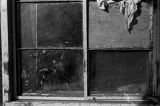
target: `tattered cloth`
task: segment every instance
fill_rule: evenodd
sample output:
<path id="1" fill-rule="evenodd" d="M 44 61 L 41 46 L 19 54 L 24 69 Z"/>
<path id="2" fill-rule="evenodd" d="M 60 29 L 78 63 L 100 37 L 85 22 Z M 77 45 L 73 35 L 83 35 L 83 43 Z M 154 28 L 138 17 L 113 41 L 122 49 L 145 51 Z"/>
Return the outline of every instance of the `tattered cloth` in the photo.
<path id="1" fill-rule="evenodd" d="M 121 12 L 124 16 L 125 15 L 126 22 L 127 26 L 127 29 L 130 29 L 132 21 L 133 21 L 134 15 L 134 14 L 137 10 L 137 5 L 140 1 L 141 3 L 141 0 L 123 0 L 121 1 L 120 2 L 120 14 Z M 112 0 L 97 0 L 98 7 L 102 10 L 106 10 L 104 9 L 108 8 L 108 4 L 116 2 Z"/>

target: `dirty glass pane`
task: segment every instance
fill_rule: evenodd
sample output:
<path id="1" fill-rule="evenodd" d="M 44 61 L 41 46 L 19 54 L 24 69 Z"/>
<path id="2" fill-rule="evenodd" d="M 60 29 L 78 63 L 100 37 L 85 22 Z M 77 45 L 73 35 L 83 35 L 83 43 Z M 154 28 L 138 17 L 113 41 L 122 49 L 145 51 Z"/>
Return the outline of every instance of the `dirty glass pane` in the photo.
<path id="1" fill-rule="evenodd" d="M 96 48 L 120 48 L 127 47 L 125 48 L 135 47 L 144 48 L 148 48 L 151 46 L 150 39 L 151 39 L 149 27 L 150 27 L 150 11 L 151 5 L 148 5 L 148 3 L 143 2 L 138 5 L 138 10 L 135 14 L 134 20 L 132 23 L 132 27 L 130 31 L 127 28 L 125 17 L 125 16 L 121 14 L 119 9 L 120 7 L 120 3 L 115 3 L 109 7 L 108 12 L 107 11 L 103 11 L 98 8 L 97 3 L 96 1 L 90 1 L 89 4 L 89 48 L 93 49 Z"/>
<path id="2" fill-rule="evenodd" d="M 21 66 L 21 70 L 22 86 L 22 91 L 25 92 L 34 92 L 36 89 L 36 51 L 26 50 L 23 51 L 19 53 L 19 58 Z"/>
<path id="3" fill-rule="evenodd" d="M 36 4 L 35 4 L 23 3 L 25 4 L 21 4 L 17 5 L 17 12 L 18 10 L 17 14 L 18 16 L 17 20 L 18 38 L 19 39 L 18 46 L 21 47 L 35 47 L 36 43 Z"/>
<path id="4" fill-rule="evenodd" d="M 60 96 L 60 95 L 78 96 L 83 96 L 83 75 L 83 70 L 82 51 L 51 51 L 41 50 L 43 51 L 39 51 L 38 60 L 37 72 L 38 74 L 39 90 L 38 88 L 37 92 L 42 93 L 54 93 Z M 63 91 L 65 91 L 65 93 L 60 93 Z M 71 91 L 72 91 L 72 93 L 68 93 Z"/>
<path id="5" fill-rule="evenodd" d="M 83 96 L 83 62 L 82 51 L 76 50 L 69 51 L 59 50 L 38 50 L 36 51 L 29 50 L 25 51 L 22 51 L 21 54 L 22 54 L 21 58 L 22 70 L 21 74 L 22 78 L 22 83 L 23 93 L 31 93 L 44 94 L 48 93 L 55 96 Z"/>
<path id="6" fill-rule="evenodd" d="M 141 52 L 136 51 L 132 52 L 122 51 L 98 51 L 94 52 L 90 51 L 90 64 L 91 62 L 90 69 L 90 78 L 91 78 L 90 82 L 90 86 L 91 94 L 108 93 L 142 93 L 147 92 L 147 73 L 149 69 L 149 59 L 148 52 L 144 52 L 140 51 Z"/>
<path id="7" fill-rule="evenodd" d="M 43 4 L 37 4 L 37 27 L 38 43 L 38 47 L 81 47 L 82 45 L 82 4 L 80 3 L 45 3 Z"/>

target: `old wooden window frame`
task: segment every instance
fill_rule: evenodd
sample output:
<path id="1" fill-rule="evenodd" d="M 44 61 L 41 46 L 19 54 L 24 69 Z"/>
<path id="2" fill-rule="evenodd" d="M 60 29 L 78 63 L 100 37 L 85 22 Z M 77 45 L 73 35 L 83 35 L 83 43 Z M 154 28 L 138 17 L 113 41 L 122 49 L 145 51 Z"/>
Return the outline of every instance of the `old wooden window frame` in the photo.
<path id="1" fill-rule="evenodd" d="M 83 2 L 83 41 L 84 65 L 84 74 L 83 72 L 84 78 L 84 97 L 55 97 L 39 96 L 41 97 L 33 96 L 17 96 L 16 87 L 16 73 L 14 73 L 14 70 L 16 70 L 16 57 L 15 59 L 16 52 L 15 47 L 16 49 L 15 42 L 15 38 L 16 34 L 15 27 L 15 3 L 17 3 L 13 0 L 12 1 L 6 0 L 2 0 L 1 11 L 1 29 L 2 49 L 2 75 L 3 81 L 2 79 L 3 85 L 3 103 L 16 99 L 34 99 L 39 100 L 37 99 L 50 100 L 96 100 L 115 101 L 129 101 L 127 100 L 134 101 L 143 101 L 145 100 L 141 97 L 143 96 L 136 95 L 132 95 L 116 96 L 118 95 L 112 96 L 99 96 L 101 97 L 95 96 L 88 96 L 88 88 L 87 79 L 88 81 L 87 74 L 87 53 L 88 49 L 87 45 L 88 37 L 88 20 L 87 15 L 88 1 L 86 0 L 61 0 L 64 1 Z M 153 92 L 153 96 L 155 95 L 158 88 L 157 81 L 157 72 L 159 71 L 158 67 L 159 63 L 159 40 L 159 36 L 158 36 L 160 31 L 158 29 L 160 25 L 159 22 L 160 1 L 158 0 L 157 1 L 157 7 L 155 10 L 154 20 L 155 20 L 153 24 L 154 24 L 156 28 L 150 33 L 155 33 L 154 39 L 153 57 L 153 61 L 152 65 L 153 71 L 152 76 L 153 82 L 152 80 L 153 86 L 152 85 Z M 60 1 L 58 0 L 22 0 L 18 2 L 22 2 L 24 3 L 28 2 L 51 2 Z"/>

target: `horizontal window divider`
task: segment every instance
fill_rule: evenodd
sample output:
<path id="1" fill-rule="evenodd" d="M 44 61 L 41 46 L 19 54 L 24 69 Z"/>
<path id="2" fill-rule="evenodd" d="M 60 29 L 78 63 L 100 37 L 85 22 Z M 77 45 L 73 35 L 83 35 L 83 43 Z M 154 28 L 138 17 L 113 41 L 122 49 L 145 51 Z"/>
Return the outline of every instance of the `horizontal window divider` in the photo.
<path id="1" fill-rule="evenodd" d="M 32 96 L 34 95 L 30 96 L 18 96 L 17 99 L 20 100 L 25 100 L 29 99 L 36 100 L 59 100 L 57 101 L 61 100 L 74 101 L 72 100 L 79 101 L 86 101 L 84 100 L 93 101 L 106 101 L 104 102 L 110 101 L 125 102 L 138 102 L 149 101 L 150 99 L 145 98 L 144 100 L 143 96 L 137 95 L 138 96 L 130 95 L 126 95 L 128 94 L 121 96 L 102 96 L 100 97 L 96 96 L 80 97 L 61 97 L 45 96 L 40 95 L 42 96 Z"/>
<path id="2" fill-rule="evenodd" d="M 75 100 L 85 100 L 84 97 L 55 97 L 51 96 L 53 97 L 49 96 L 51 97 L 47 96 L 18 96 L 17 99 L 21 99 L 24 100 L 28 99 L 37 100 L 72 100 L 70 101 Z"/>
<path id="3" fill-rule="evenodd" d="M 84 0 L 20 0 L 15 2 L 20 3 L 51 3 L 54 2 L 52 3 L 57 2 L 82 2 Z"/>
<path id="4" fill-rule="evenodd" d="M 49 47 L 47 48 L 41 47 L 37 48 L 17 48 L 17 50 L 83 50 L 83 47 L 66 47 L 62 48 L 58 47 Z"/>
<path id="5" fill-rule="evenodd" d="M 136 50 L 143 51 L 151 51 L 153 49 L 151 48 L 127 48 L 123 47 L 125 48 L 95 48 L 91 49 L 93 48 L 88 48 L 88 50 L 95 51 L 99 51 L 108 50 L 112 50 L 110 51 L 115 50 L 123 50 L 121 51 L 125 50 L 129 50 L 132 51 Z"/>

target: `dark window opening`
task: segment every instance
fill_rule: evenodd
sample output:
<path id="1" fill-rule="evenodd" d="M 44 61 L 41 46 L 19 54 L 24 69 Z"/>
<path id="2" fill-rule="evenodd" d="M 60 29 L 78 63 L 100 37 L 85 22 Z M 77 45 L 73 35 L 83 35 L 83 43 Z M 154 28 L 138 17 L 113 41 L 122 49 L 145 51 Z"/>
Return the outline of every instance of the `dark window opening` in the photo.
<path id="1" fill-rule="evenodd" d="M 150 70 L 150 59 L 149 52 L 145 51 L 90 51 L 90 59 L 89 59 L 91 64 L 90 65 L 90 89 L 91 94 L 102 94 L 121 93 L 144 93 L 149 92 L 148 85 L 148 73 Z"/>

